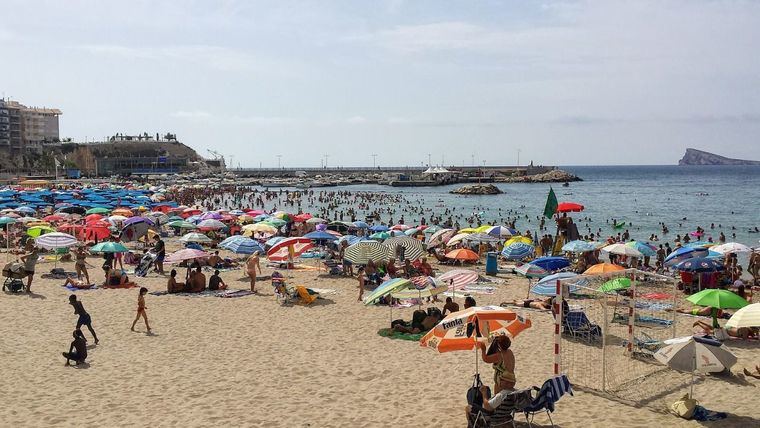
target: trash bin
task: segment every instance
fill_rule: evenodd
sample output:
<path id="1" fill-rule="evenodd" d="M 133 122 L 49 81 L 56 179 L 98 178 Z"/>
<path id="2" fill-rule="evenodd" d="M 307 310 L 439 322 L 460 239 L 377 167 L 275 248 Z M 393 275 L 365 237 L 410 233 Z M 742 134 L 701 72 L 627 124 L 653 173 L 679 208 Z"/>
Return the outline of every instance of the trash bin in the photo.
<path id="1" fill-rule="evenodd" d="M 494 252 L 488 252 L 486 255 L 486 267 L 485 267 L 487 275 L 496 275 L 498 272 L 498 266 L 497 261 L 498 253 Z"/>

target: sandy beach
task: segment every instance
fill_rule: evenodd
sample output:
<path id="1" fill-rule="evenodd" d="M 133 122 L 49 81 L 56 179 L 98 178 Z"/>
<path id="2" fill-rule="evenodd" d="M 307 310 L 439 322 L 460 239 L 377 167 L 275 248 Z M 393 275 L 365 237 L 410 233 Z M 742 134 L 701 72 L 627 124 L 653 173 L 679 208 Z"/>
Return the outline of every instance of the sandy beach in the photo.
<path id="1" fill-rule="evenodd" d="M 389 307 L 366 307 L 357 301 L 356 279 L 333 277 L 311 270 L 284 271 L 290 284 L 336 290 L 310 306 L 279 306 L 268 281 L 258 281 L 260 295 L 231 298 L 147 295 L 148 315 L 155 335 L 147 335 L 141 320 L 133 333 L 129 328 L 135 313 L 138 289 L 100 289 L 75 292 L 91 315 L 101 343 L 95 347 L 86 328 L 90 355 L 86 367 L 66 367 L 60 353 L 67 350 L 76 319 L 61 280 L 38 278 L 30 295 L 1 295 L 0 308 L 2 347 L 5 357 L 0 373 L 7 386 L 0 417 L 4 426 L 278 426 L 317 427 L 367 426 L 464 427 L 465 392 L 470 385 L 476 360 L 472 352 L 437 353 L 414 342 L 387 339 L 376 332 L 389 324 Z M 636 427 L 700 425 L 666 414 L 667 405 L 688 391 L 685 387 L 667 391 L 643 407 L 632 407 L 582 390 L 561 399 L 552 418 L 561 427 L 600 426 Z M 719 426 L 756 426 L 760 413 L 752 398 L 760 381 L 739 375 L 741 368 L 760 364 L 756 345 L 730 341 L 725 345 L 740 358 L 732 376 L 698 378 L 695 394 L 703 407 L 731 414 Z M 534 324 L 514 341 L 518 387 L 539 385 L 552 374 L 552 315 L 524 310 Z M 526 279 L 499 274 L 494 295 L 477 295 L 478 305 L 493 304 L 525 296 Z M 166 279 L 154 273 L 136 281 L 152 291 L 165 290 Z M 231 288 L 247 289 L 242 269 L 221 273 Z M 393 317 L 409 319 L 414 308 L 394 309 Z M 483 380 L 492 383 L 492 368 L 479 362 Z M 39 263 L 38 272 L 48 272 L 53 266 L 52 262 Z M 537 415 L 536 426 L 549 425 L 545 415 Z M 99 279 L 101 272 L 93 267 L 90 275 Z M 99 267 L 99 259 L 91 257 L 88 263 Z M 264 278 L 273 270 L 264 268 Z M 688 375 L 676 375 L 688 382 Z M 62 264 L 69 271 L 74 265 Z"/>

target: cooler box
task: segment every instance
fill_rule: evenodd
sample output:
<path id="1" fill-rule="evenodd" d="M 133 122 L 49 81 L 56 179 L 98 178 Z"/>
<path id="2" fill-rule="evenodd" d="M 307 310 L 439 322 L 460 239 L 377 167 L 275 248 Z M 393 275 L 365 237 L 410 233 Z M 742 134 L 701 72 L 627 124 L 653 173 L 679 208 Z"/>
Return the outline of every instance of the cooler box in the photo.
<path id="1" fill-rule="evenodd" d="M 488 252 L 486 255 L 486 264 L 485 269 L 487 275 L 496 275 L 498 272 L 498 266 L 497 261 L 498 253 L 494 252 Z"/>

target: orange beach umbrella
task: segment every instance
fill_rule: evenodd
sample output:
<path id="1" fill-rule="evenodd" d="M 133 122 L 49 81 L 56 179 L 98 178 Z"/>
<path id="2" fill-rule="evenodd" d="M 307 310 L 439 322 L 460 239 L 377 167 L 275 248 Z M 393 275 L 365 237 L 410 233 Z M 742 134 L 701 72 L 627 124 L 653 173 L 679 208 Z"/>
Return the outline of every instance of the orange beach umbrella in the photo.
<path id="1" fill-rule="evenodd" d="M 531 326 L 531 321 L 524 318 L 512 310 L 498 306 L 485 306 L 483 307 L 473 307 L 456 312 L 450 314 L 424 336 L 420 341 L 421 346 L 432 348 L 441 353 L 462 350 L 471 350 L 475 348 L 476 342 L 492 335 L 506 334 L 512 339 Z"/>

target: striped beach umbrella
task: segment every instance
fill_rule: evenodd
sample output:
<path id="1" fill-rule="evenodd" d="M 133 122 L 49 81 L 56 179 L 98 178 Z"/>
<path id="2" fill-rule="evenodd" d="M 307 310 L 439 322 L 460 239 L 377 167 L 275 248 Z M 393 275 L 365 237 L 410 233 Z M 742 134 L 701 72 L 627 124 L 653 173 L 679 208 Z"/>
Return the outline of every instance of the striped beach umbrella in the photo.
<path id="1" fill-rule="evenodd" d="M 211 256 L 211 254 L 204 251 L 195 249 L 186 248 L 181 250 L 174 252 L 166 256 L 165 262 L 171 264 L 175 263 L 179 263 L 186 260 L 190 260 L 202 258 L 206 258 Z"/>
<path id="2" fill-rule="evenodd" d="M 442 244 L 446 244 L 450 238 L 452 238 L 456 233 L 456 231 L 452 229 L 439 229 L 439 230 L 431 234 L 427 242 L 427 247 L 434 247 Z"/>
<path id="3" fill-rule="evenodd" d="M 392 293 L 398 291 L 412 287 L 412 283 L 409 279 L 403 278 L 396 278 L 386 281 L 381 284 L 367 296 L 364 298 L 363 303 L 366 305 L 370 305 L 375 303 L 383 297 Z"/>
<path id="4" fill-rule="evenodd" d="M 582 253 L 596 250 L 596 246 L 592 243 L 580 240 L 575 240 L 567 243 L 562 247 L 562 251 L 565 252 L 578 253 Z"/>
<path id="5" fill-rule="evenodd" d="M 446 272 L 436 278 L 436 282 L 439 284 L 445 284 L 456 289 L 462 289 L 465 285 L 473 284 L 478 282 L 479 276 L 476 271 L 463 269 L 454 269 Z"/>
<path id="6" fill-rule="evenodd" d="M 503 257 L 509 260 L 522 260 L 533 255 L 535 252 L 535 248 L 531 245 L 523 243 L 518 242 L 504 247 L 501 253 Z"/>
<path id="7" fill-rule="evenodd" d="M 650 244 L 640 241 L 631 241 L 625 244 L 625 245 L 629 247 L 633 248 L 640 252 L 643 256 L 648 257 L 652 257 L 656 256 L 657 248 Z"/>
<path id="8" fill-rule="evenodd" d="M 204 244 L 202 243 L 211 243 L 212 241 L 210 238 L 203 234 L 199 233 L 192 232 L 185 235 L 180 238 L 179 241 L 186 243 L 192 242 Z"/>
<path id="9" fill-rule="evenodd" d="M 212 230 L 222 229 L 226 228 L 226 225 L 220 221 L 215 219 L 205 219 L 203 220 L 197 224 L 197 227 L 203 229 L 214 229 Z"/>
<path id="10" fill-rule="evenodd" d="M 524 318 L 512 310 L 497 306 L 486 306 L 484 307 L 473 307 L 455 312 L 450 314 L 440 322 L 420 340 L 421 346 L 434 349 L 441 353 L 446 352 L 462 350 L 466 351 L 474 349 L 477 343 L 484 340 L 490 336 L 506 334 L 513 339 L 524 330 L 531 326 L 531 321 Z"/>
<path id="11" fill-rule="evenodd" d="M 344 258 L 352 263 L 359 265 L 366 265 L 371 260 L 375 262 L 387 261 L 390 255 L 388 248 L 378 242 L 370 240 L 357 242 L 347 247 L 344 253 Z"/>
<path id="12" fill-rule="evenodd" d="M 226 239 L 219 244 L 219 247 L 237 254 L 253 254 L 255 251 L 262 255 L 266 252 L 259 242 L 243 236 L 237 235 Z"/>
<path id="13" fill-rule="evenodd" d="M 300 238 L 287 238 L 278 242 L 269 249 L 267 253 L 268 260 L 277 261 L 288 261 L 300 255 L 307 250 L 313 247 L 311 239 L 299 237 Z"/>
<path id="14" fill-rule="evenodd" d="M 67 248 L 77 244 L 78 240 L 74 236 L 60 232 L 53 232 L 42 235 L 35 239 L 35 244 L 39 247 L 49 250 L 53 250 L 61 248 Z"/>
<path id="15" fill-rule="evenodd" d="M 549 296 L 556 296 L 556 280 L 565 281 L 570 280 L 579 276 L 578 274 L 571 272 L 561 272 L 555 274 L 549 275 L 543 278 L 531 288 L 531 292 L 538 295 Z M 578 286 L 588 285 L 588 280 L 584 278 L 580 278 L 577 280 L 569 284 L 569 291 L 572 293 L 578 290 Z"/>
<path id="16" fill-rule="evenodd" d="M 743 307 L 735 312 L 725 324 L 725 328 L 737 328 L 748 327 L 746 328 L 760 327 L 760 303 L 754 303 Z"/>
<path id="17" fill-rule="evenodd" d="M 401 236 L 399 237 L 393 237 L 386 240 L 383 244 L 384 245 L 391 250 L 391 254 L 397 254 L 398 247 L 404 247 L 404 259 L 415 260 L 423 257 L 425 253 L 422 243 L 418 240 L 410 237 Z"/>
<path id="18" fill-rule="evenodd" d="M 666 257 L 664 262 L 665 266 L 670 267 L 674 266 L 690 258 L 699 257 L 706 257 L 709 253 L 709 249 L 702 247 L 683 247 L 675 250 L 669 255 Z"/>
<path id="19" fill-rule="evenodd" d="M 534 265 L 530 263 L 526 263 L 514 269 L 515 273 L 524 276 L 528 278 L 542 278 L 548 276 L 550 272 L 539 266 Z"/>

